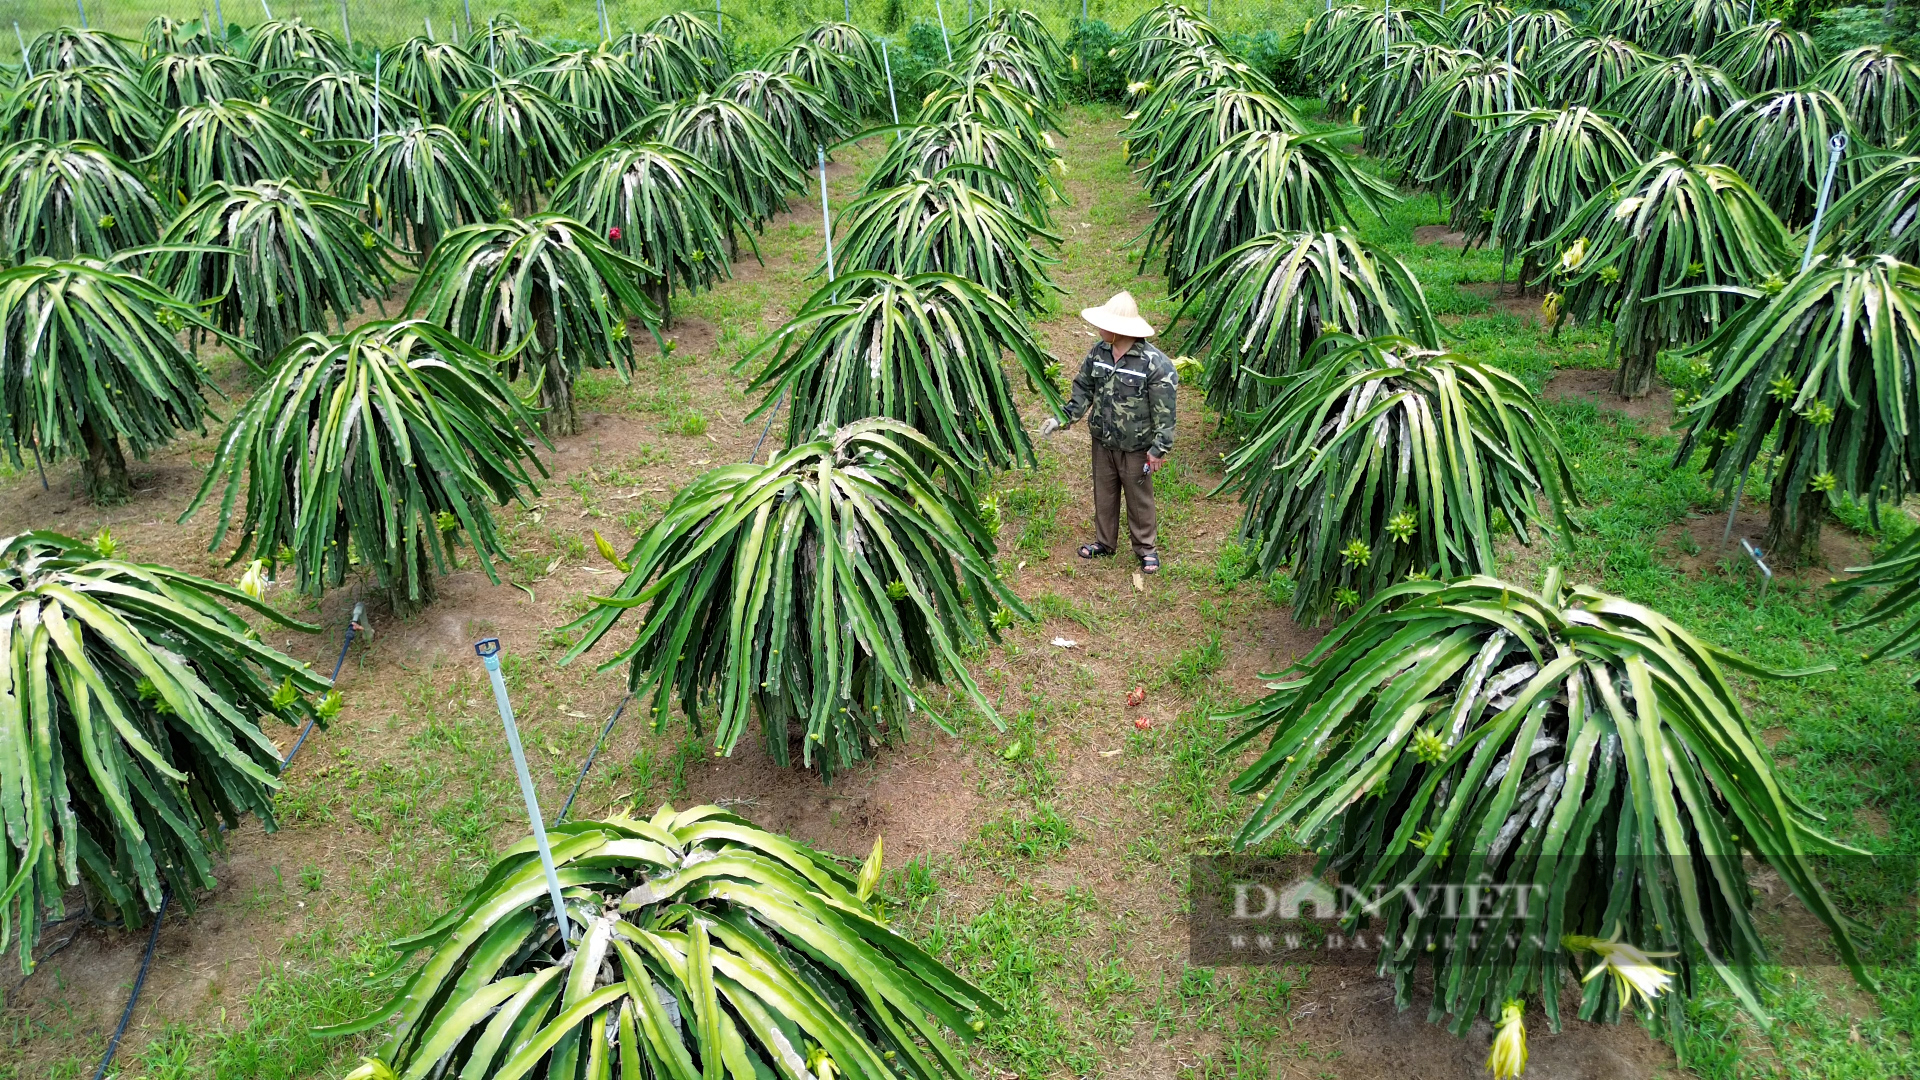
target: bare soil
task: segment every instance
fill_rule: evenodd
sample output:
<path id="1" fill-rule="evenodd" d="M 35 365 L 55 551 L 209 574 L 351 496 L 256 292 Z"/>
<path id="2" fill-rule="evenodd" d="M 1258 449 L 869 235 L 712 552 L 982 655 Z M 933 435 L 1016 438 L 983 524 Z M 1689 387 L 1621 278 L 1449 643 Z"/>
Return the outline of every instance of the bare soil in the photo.
<path id="1" fill-rule="evenodd" d="M 1527 291 L 1516 283 L 1489 282 L 1460 282 L 1456 287 L 1486 301 L 1492 311 L 1518 319 L 1525 323 L 1542 323 L 1540 308 L 1542 298 L 1539 294 Z"/>
<path id="2" fill-rule="evenodd" d="M 1672 396 L 1663 385 L 1657 383 L 1653 391 L 1644 397 L 1629 399 L 1615 394 L 1612 389 L 1615 371 L 1611 369 L 1562 368 L 1556 371 L 1548 380 L 1543 389 L 1544 400 L 1552 401 L 1580 399 L 1590 401 L 1600 408 L 1626 415 L 1644 424 L 1652 431 L 1663 433 L 1671 429 L 1674 416 Z"/>
<path id="3" fill-rule="evenodd" d="M 1413 231 L 1413 239 L 1416 244 L 1427 245 L 1436 244 L 1456 249 L 1464 249 L 1466 242 L 1465 233 L 1456 231 L 1443 224 L 1417 226 Z"/>
<path id="4" fill-rule="evenodd" d="M 1701 575 L 1729 573 L 1758 580 L 1759 572 L 1741 545 L 1743 538 L 1758 546 L 1765 540 L 1768 512 L 1764 505 L 1752 509 L 1744 503 L 1735 515 L 1730 537 L 1726 513 L 1697 516 L 1668 527 L 1663 534 L 1671 566 L 1688 574 Z M 1829 520 L 1820 531 L 1821 564 L 1790 570 L 1769 566 L 1777 575 L 1775 584 L 1790 579 L 1821 586 L 1850 567 L 1863 565 L 1871 559 L 1870 540 Z"/>

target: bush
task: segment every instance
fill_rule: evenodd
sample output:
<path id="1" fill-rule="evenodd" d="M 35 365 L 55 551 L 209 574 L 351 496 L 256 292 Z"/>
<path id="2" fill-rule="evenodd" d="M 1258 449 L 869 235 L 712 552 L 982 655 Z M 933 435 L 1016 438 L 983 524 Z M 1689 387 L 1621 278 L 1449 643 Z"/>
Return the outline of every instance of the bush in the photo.
<path id="1" fill-rule="evenodd" d="M 1125 96 L 1126 74 L 1108 53 L 1124 42 L 1122 34 L 1101 20 L 1076 21 L 1066 41 L 1066 49 L 1073 62 L 1063 90 L 1071 100 L 1082 102 L 1122 100 Z"/>
<path id="2" fill-rule="evenodd" d="M 1880 44 L 1911 56 L 1920 51 L 1920 10 L 1908 5 L 1897 5 L 1891 25 L 1885 18 L 1885 7 L 1878 3 L 1835 8 L 1813 16 L 1812 37 L 1824 56 L 1830 56 L 1866 45 Z"/>
<path id="3" fill-rule="evenodd" d="M 1272 29 L 1254 33 L 1236 32 L 1223 35 L 1222 42 L 1227 50 L 1251 67 L 1280 90 L 1292 94 L 1309 94 L 1313 92 L 1299 74 L 1296 62 L 1299 50 L 1299 35 L 1293 34 L 1283 37 Z"/>
<path id="4" fill-rule="evenodd" d="M 896 98 L 903 121 L 909 121 L 918 110 L 922 84 L 928 73 L 947 64 L 946 48 L 939 25 L 933 21 L 918 18 L 907 30 L 904 43 L 888 34 L 886 63 L 890 64 Z"/>

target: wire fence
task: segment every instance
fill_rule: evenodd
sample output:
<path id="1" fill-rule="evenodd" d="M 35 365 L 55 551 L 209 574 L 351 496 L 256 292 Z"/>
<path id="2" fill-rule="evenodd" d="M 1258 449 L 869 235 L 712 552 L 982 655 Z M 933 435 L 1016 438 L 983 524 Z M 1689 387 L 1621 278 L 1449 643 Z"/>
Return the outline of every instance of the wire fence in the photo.
<path id="1" fill-rule="evenodd" d="M 163 15 L 180 21 L 205 18 L 209 24 L 250 26 L 271 18 L 298 18 L 357 44 L 388 45 L 420 34 L 459 41 L 497 12 L 513 16 L 531 32 L 556 44 L 588 43 L 601 38 L 599 6 L 592 0 L 0 0 L 0 56 L 17 62 L 12 23 L 25 41 L 56 27 L 86 25 L 137 39 L 152 18 Z M 993 0 L 724 0 L 690 3 L 666 0 L 605 0 L 606 19 L 614 34 L 644 28 L 668 11 L 684 9 L 713 14 L 727 40 L 749 57 L 823 21 L 849 20 L 876 34 L 901 35 L 917 22 L 944 23 L 954 32 L 987 13 Z M 1190 1 L 1189 6 L 1207 13 L 1222 30 L 1248 32 L 1297 28 L 1319 4 L 1311 0 L 1235 0 L 1213 4 Z M 1063 40 L 1073 21 L 1084 15 L 1120 28 L 1158 0 L 1039 0 L 1019 5 L 1040 16 Z"/>

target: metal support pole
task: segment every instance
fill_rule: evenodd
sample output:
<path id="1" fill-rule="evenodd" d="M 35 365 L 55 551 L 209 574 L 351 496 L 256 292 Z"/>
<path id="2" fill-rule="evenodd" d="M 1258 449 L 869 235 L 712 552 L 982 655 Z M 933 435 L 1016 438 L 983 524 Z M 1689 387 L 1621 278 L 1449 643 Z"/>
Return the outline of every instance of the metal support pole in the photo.
<path id="1" fill-rule="evenodd" d="M 267 0 L 261 0 L 261 4 L 266 17 L 269 21 L 273 20 L 273 15 Z"/>
<path id="2" fill-rule="evenodd" d="M 1729 516 L 1723 534 L 1723 544 L 1729 542 L 1742 495 L 1752 468 L 1752 462 L 1748 463 L 1742 474 L 1739 482 L 1734 491 Z"/>
<path id="3" fill-rule="evenodd" d="M 1505 81 L 1505 111 L 1511 113 L 1514 109 L 1513 80 L 1515 71 L 1514 66 L 1514 45 L 1515 31 L 1512 22 L 1509 22 L 1506 49 L 1506 61 L 1508 69 Z"/>
<path id="4" fill-rule="evenodd" d="M 604 42 L 610 40 L 610 25 L 604 0 L 597 0 L 597 7 Z"/>
<path id="5" fill-rule="evenodd" d="M 1809 234 L 1800 269 L 1803 273 L 1810 264 L 1828 206 L 1832 185 L 1838 164 L 1848 145 L 1848 137 L 1843 133 L 1837 133 L 1829 141 L 1829 159 L 1820 188 L 1815 216 L 1810 226 Z"/>
<path id="6" fill-rule="evenodd" d="M 817 146 L 820 177 L 827 270 L 830 285 L 836 276 L 833 253 L 831 223 L 826 172 L 826 161 L 823 146 Z"/>
<path id="7" fill-rule="evenodd" d="M 966 18 L 965 25 L 970 27 L 974 21 L 973 16 L 973 0 L 967 0 L 966 7 Z"/>
<path id="8" fill-rule="evenodd" d="M 435 40 L 430 16 L 423 16 L 423 22 L 426 36 L 430 42 Z"/>
<path id="9" fill-rule="evenodd" d="M 547 881 L 551 900 L 560 932 L 570 946 L 574 940 L 572 926 L 567 916 L 563 897 L 547 837 L 544 821 L 519 737 L 499 662 L 500 644 L 497 638 L 489 638 L 476 643 L 475 648 L 487 669 L 524 800 L 534 840 Z"/>
<path id="10" fill-rule="evenodd" d="M 472 26 L 470 4 L 470 0 L 462 0 L 463 15 L 465 26 L 465 35 L 469 40 L 472 35 Z"/>
<path id="11" fill-rule="evenodd" d="M 226 26 L 220 0 L 214 0 L 214 16 L 219 28 L 219 32 L 224 36 L 226 33 Z"/>
<path id="12" fill-rule="evenodd" d="M 1084 22 L 1088 20 L 1088 0 L 1082 0 L 1082 6 L 1081 21 Z M 1328 0 L 1329 6 L 1332 0 Z"/>
<path id="13" fill-rule="evenodd" d="M 953 57 L 950 40 L 939 0 L 936 0 L 936 12 L 940 25 L 947 58 L 949 63 L 953 63 Z"/>
<path id="14" fill-rule="evenodd" d="M 373 129 L 372 142 L 376 143 L 381 133 L 381 73 L 382 53 L 376 48 L 373 82 Z"/>
<path id="15" fill-rule="evenodd" d="M 344 42 L 348 50 L 351 50 L 353 45 L 350 26 L 348 6 L 345 0 L 340 0 L 339 6 L 341 16 Z"/>
<path id="16" fill-rule="evenodd" d="M 85 10 L 83 0 L 75 0 L 81 28 L 88 29 L 88 24 Z"/>
<path id="17" fill-rule="evenodd" d="M 894 125 L 900 124 L 893 78 L 891 74 L 890 61 L 887 45 L 887 41 L 884 37 L 880 39 L 883 55 L 883 65 L 885 69 L 889 93 L 889 99 Z"/>
<path id="18" fill-rule="evenodd" d="M 1759 572 L 1763 576 L 1762 587 L 1758 601 L 1758 605 L 1764 605 L 1774 573 L 1764 560 L 1763 552 L 1744 537 L 1741 542 L 1744 550 Z"/>
<path id="19" fill-rule="evenodd" d="M 844 8 L 844 21 L 851 24 L 852 20 L 851 11 L 851 0 L 843 0 Z"/>
<path id="20" fill-rule="evenodd" d="M 24 72 L 27 78 L 33 78 L 31 63 L 19 22 L 15 20 L 13 24 L 21 54 Z"/>
<path id="21" fill-rule="evenodd" d="M 722 39 L 724 44 L 724 34 L 723 15 L 720 0 L 715 0 L 716 32 Z"/>

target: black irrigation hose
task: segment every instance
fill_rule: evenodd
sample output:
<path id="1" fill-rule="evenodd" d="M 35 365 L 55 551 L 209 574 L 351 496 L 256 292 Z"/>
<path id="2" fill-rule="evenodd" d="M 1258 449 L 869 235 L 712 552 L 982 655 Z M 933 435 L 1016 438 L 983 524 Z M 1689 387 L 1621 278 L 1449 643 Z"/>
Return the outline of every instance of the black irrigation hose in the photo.
<path id="1" fill-rule="evenodd" d="M 103 1080 L 112 1063 L 141 996 L 156 948 L 160 926 L 171 900 L 170 890 L 163 892 L 162 903 L 154 917 L 144 955 L 127 1003 L 102 1060 L 94 1076 L 94 1080 Z M 358 604 L 348 625 L 330 682 L 336 682 L 355 634 L 360 628 L 364 609 Z M 281 762 L 283 772 L 299 751 L 317 718 L 311 718 Z"/>
<path id="2" fill-rule="evenodd" d="M 607 737 L 633 697 L 633 691 L 629 692 L 604 725 L 597 740 L 585 761 L 567 798 L 551 825 L 556 826 L 565 819 Z"/>
<path id="3" fill-rule="evenodd" d="M 148 943 L 128 1001 L 104 1056 L 94 1076 L 94 1080 L 102 1080 L 110 1067 L 139 1000 L 156 949 L 158 936 L 163 918 L 171 899 L 170 890 L 163 893 L 162 903 L 153 920 Z"/>
<path id="4" fill-rule="evenodd" d="M 783 392 L 782 397 L 776 407 L 769 415 L 759 439 L 756 443 L 754 449 L 747 460 L 748 464 L 756 461 L 758 454 L 768 435 L 771 425 L 777 417 L 785 403 L 787 394 Z"/>
<path id="5" fill-rule="evenodd" d="M 336 661 L 330 683 L 336 683 L 355 633 L 362 628 L 360 620 L 364 617 L 364 606 L 357 603 L 345 634 L 342 647 Z M 314 726 L 317 716 L 310 719 L 282 761 L 283 772 L 288 767 Z"/>

